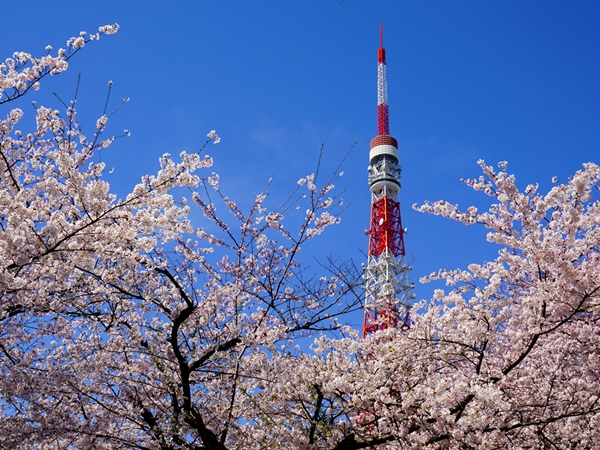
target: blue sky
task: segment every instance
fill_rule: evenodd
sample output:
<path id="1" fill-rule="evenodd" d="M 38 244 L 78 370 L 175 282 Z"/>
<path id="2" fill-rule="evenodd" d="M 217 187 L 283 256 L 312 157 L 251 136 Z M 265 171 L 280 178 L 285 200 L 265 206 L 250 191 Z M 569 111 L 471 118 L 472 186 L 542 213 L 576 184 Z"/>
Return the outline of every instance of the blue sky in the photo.
<path id="1" fill-rule="evenodd" d="M 553 175 L 564 181 L 586 161 L 600 162 L 600 3 L 588 1 L 446 1 L 356 0 L 158 1 L 28 1 L 27 8 L 7 15 L 0 30 L 0 46 L 4 58 L 19 50 L 41 55 L 48 43 L 56 49 L 81 30 L 94 31 L 101 25 L 118 22 L 122 30 L 88 47 L 72 60 L 69 72 L 45 81 L 35 100 L 59 108 L 49 93 L 54 91 L 67 100 L 73 93 L 78 72 L 83 74 L 78 107 L 90 130 L 103 109 L 107 80 L 113 80 L 113 99 L 132 98 L 109 124 L 114 135 L 127 128 L 132 136 L 119 141 L 101 158 L 116 169 L 110 180 L 122 195 L 143 175 L 156 171 L 160 154 L 198 149 L 209 130 L 216 129 L 223 141 L 210 149 L 226 192 L 233 198 L 247 199 L 276 174 L 270 202 L 275 207 L 295 186 L 296 180 L 315 169 L 321 143 L 325 143 L 324 168 L 332 171 L 354 141 L 358 141 L 345 166 L 341 185 L 347 189 L 344 198 L 349 206 L 337 231 L 320 240 L 319 253 L 364 260 L 370 201 L 366 178 L 369 142 L 376 133 L 376 77 L 379 22 L 383 22 L 387 54 L 391 134 L 399 140 L 402 170 L 402 209 L 409 259 L 414 259 L 412 280 L 443 267 L 450 269 L 493 258 L 498 250 L 484 241 L 485 230 L 413 212 L 411 204 L 441 198 L 463 205 L 487 206 L 485 195 L 473 193 L 458 180 L 480 175 L 475 161 L 481 158 L 490 163 L 507 160 L 521 187 L 537 181 L 545 193 Z M 417 285 L 417 298 L 428 298 L 433 287 Z M 31 96 L 20 105 L 32 121 Z"/>

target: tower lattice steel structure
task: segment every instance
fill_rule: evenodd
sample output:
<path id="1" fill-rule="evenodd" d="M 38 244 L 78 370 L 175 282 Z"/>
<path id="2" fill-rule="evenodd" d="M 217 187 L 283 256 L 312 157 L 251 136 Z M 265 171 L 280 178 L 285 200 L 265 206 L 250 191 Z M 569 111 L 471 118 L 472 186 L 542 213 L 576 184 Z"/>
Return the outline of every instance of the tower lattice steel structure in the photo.
<path id="1" fill-rule="evenodd" d="M 370 165 L 368 169 L 368 180 L 371 193 L 371 208 L 370 227 L 367 233 L 369 237 L 368 262 L 363 277 L 366 296 L 363 330 L 363 336 L 391 326 L 408 326 L 410 302 L 414 296 L 410 293 L 413 286 L 409 283 L 408 273 L 411 269 L 407 263 L 399 199 L 400 186 L 400 173 L 399 156 L 397 140 L 389 134 L 389 113 L 387 96 L 386 57 L 382 36 L 382 27 L 380 23 L 380 47 L 378 51 L 378 103 L 377 107 L 378 127 L 378 135 L 370 142 Z"/>

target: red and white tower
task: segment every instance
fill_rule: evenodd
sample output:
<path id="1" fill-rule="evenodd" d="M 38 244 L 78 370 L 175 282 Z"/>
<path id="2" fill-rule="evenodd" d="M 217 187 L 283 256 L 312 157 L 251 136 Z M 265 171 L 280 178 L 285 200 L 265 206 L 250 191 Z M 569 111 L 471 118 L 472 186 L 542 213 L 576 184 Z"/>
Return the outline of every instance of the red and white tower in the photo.
<path id="1" fill-rule="evenodd" d="M 386 57 L 382 39 L 382 27 L 380 23 L 380 47 L 378 51 L 378 103 L 377 107 L 378 127 L 378 135 L 370 142 L 370 165 L 368 169 L 368 178 L 371 195 L 371 210 L 370 227 L 367 233 L 369 237 L 368 262 L 363 277 L 366 296 L 363 332 L 363 336 L 391 326 L 408 326 L 410 302 L 415 296 L 411 293 L 412 286 L 408 279 L 408 272 L 412 269 L 406 262 L 404 239 L 405 231 L 402 226 L 399 198 L 400 186 L 400 171 L 398 145 L 396 139 L 389 135 L 389 116 L 387 94 Z"/>

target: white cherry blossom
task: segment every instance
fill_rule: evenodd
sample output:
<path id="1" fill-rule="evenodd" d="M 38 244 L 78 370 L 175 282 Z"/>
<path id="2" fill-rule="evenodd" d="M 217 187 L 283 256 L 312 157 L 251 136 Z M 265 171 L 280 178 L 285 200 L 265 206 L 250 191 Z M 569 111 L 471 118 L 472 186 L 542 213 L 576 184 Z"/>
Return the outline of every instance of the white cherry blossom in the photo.
<path id="1" fill-rule="evenodd" d="M 311 449 L 421 449 L 595 448 L 600 438 L 600 255 L 600 167 L 589 162 L 564 184 L 557 184 L 545 195 L 533 184 L 521 191 L 503 161 L 497 170 L 481 161 L 482 177 L 464 182 L 493 200 L 488 212 L 440 201 L 424 203 L 416 209 L 489 230 L 487 240 L 499 246 L 496 260 L 469 264 L 466 269 L 442 269 L 422 280 L 444 280 L 448 286 L 414 307 L 409 329 L 386 329 L 363 339 L 343 322 L 346 314 L 362 307 L 361 273 L 351 262 L 322 262 L 322 273 L 312 274 L 299 258 L 302 248 L 338 222 L 341 202 L 334 187 L 342 173 L 339 166 L 326 181 L 316 172 L 300 179 L 287 203 L 273 207 L 267 203 L 269 185 L 246 211 L 230 198 L 211 169 L 213 160 L 199 151 L 162 155 L 156 173 L 147 175 L 124 197 L 115 194 L 103 176 L 108 169 L 93 156 L 118 144 L 118 137 L 108 136 L 109 114 L 99 118 L 92 136 L 83 135 L 73 103 L 65 112 L 41 105 L 27 124 L 20 109 L 5 110 L 0 121 L 0 438 L 2 448 L 45 449 Z M 27 94 L 45 75 L 66 71 L 69 58 L 92 40 L 119 30 L 116 25 L 101 27 L 98 34 L 80 33 L 66 50 L 39 58 L 19 52 L 0 65 L 1 104 Z M 220 139 L 213 129 L 203 147 Z"/>

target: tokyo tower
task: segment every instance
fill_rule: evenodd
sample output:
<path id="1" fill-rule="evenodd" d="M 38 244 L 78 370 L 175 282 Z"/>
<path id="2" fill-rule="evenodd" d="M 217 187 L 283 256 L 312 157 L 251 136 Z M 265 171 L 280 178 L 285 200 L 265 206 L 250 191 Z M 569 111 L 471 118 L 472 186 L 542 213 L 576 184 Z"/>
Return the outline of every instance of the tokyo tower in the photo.
<path id="1" fill-rule="evenodd" d="M 369 157 L 368 180 L 371 196 L 370 228 L 367 232 L 369 237 L 368 260 L 363 277 L 365 293 L 365 307 L 363 329 L 363 336 L 391 326 L 408 327 L 410 320 L 409 315 L 410 301 L 415 297 L 411 292 L 413 285 L 409 284 L 408 273 L 412 268 L 406 263 L 404 237 L 405 231 L 402 226 L 399 198 L 400 186 L 400 171 L 398 145 L 397 140 L 389 134 L 389 113 L 387 96 L 386 57 L 382 36 L 382 27 L 380 23 L 380 46 L 378 50 L 378 102 L 377 109 L 378 135 L 371 140 Z"/>

